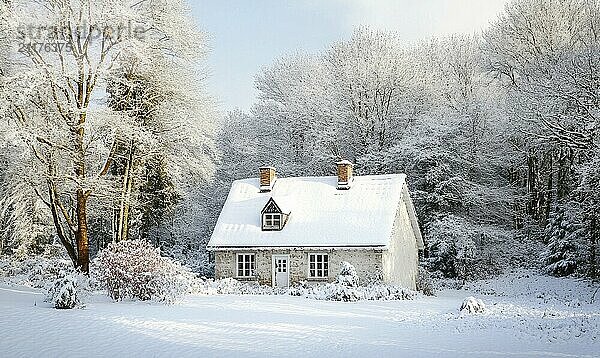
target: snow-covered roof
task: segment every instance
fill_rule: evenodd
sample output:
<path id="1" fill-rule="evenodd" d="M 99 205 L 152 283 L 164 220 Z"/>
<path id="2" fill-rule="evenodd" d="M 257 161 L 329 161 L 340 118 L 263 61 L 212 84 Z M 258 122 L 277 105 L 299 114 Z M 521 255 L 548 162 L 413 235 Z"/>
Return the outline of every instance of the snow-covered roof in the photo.
<path id="1" fill-rule="evenodd" d="M 208 249 L 229 248 L 294 247 L 386 247 L 389 242 L 400 200 L 404 200 L 407 205 L 412 226 L 421 248 L 422 241 L 415 215 L 406 187 L 404 174 L 355 176 L 350 190 L 338 190 L 336 176 L 277 178 L 270 192 L 259 192 L 259 178 L 238 180 L 233 183 L 208 245 Z M 261 211 L 271 196 L 283 212 L 290 214 L 287 222 L 281 231 L 261 231 Z"/>

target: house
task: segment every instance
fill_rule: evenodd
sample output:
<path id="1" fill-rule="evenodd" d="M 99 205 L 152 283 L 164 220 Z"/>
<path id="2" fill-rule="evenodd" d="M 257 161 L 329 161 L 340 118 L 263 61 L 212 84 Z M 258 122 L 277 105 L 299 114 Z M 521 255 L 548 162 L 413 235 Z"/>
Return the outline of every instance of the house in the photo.
<path id="1" fill-rule="evenodd" d="M 214 253 L 216 278 L 232 277 L 239 280 L 251 280 L 274 286 L 286 286 L 305 280 L 312 282 L 329 282 L 334 281 L 343 261 L 351 263 L 356 269 L 362 283 L 376 278 L 414 290 L 418 268 L 418 250 L 423 248 L 423 242 L 404 174 L 354 176 L 351 163 L 345 160 L 336 163 L 338 176 L 277 178 L 274 167 L 259 168 L 260 177 L 234 181 L 208 245 L 208 250 Z"/>

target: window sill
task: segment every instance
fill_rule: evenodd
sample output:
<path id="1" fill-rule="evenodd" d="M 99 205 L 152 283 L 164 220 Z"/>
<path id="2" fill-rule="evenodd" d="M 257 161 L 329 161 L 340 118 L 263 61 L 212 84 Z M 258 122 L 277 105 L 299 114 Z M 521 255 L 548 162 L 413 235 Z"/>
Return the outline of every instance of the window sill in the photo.
<path id="1" fill-rule="evenodd" d="M 308 276 L 307 281 L 328 281 L 329 279 L 329 277 L 309 277 Z"/>
<path id="2" fill-rule="evenodd" d="M 257 281 L 258 279 L 258 277 L 256 276 L 245 276 L 241 277 L 235 277 L 236 280 L 241 281 Z"/>

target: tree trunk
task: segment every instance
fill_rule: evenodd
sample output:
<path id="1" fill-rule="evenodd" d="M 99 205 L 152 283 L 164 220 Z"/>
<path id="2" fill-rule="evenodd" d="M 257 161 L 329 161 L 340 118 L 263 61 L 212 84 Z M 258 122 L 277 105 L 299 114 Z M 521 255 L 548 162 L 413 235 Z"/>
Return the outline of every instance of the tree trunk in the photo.
<path id="1" fill-rule="evenodd" d="M 77 199 L 76 208 L 77 224 L 76 239 L 78 252 L 77 265 L 83 273 L 89 273 L 89 247 L 86 210 L 87 198 L 83 190 L 84 189 L 77 189 Z"/>
<path id="2" fill-rule="evenodd" d="M 128 240 L 129 222 L 129 216 L 131 208 L 131 197 L 133 177 L 131 174 L 131 168 L 130 170 L 130 174 L 128 178 L 127 184 L 126 195 L 126 199 L 124 204 L 123 217 L 123 225 L 122 240 Z"/>
<path id="3" fill-rule="evenodd" d="M 124 214 L 125 206 L 125 202 L 127 197 L 126 193 L 129 174 L 129 161 L 127 161 L 124 173 L 123 182 L 121 190 L 121 199 L 119 205 L 119 211 L 117 225 L 116 241 L 118 242 L 122 240 L 123 238 Z"/>
<path id="4" fill-rule="evenodd" d="M 597 221 L 596 217 L 592 217 L 590 228 L 589 256 L 589 271 L 588 276 L 593 279 L 598 278 L 597 256 L 598 234 Z"/>
<path id="5" fill-rule="evenodd" d="M 121 200 L 119 210 L 117 239 L 117 241 L 127 240 L 128 236 L 129 225 L 128 225 L 130 209 L 131 205 L 130 205 L 132 186 L 133 178 L 132 173 L 133 169 L 134 145 L 131 141 L 128 157 L 125 166 L 125 170 L 123 176 L 123 183 L 121 191 Z"/>
<path id="6" fill-rule="evenodd" d="M 77 117 L 77 125 L 74 132 L 75 155 L 74 170 L 78 185 L 76 192 L 76 216 L 77 228 L 75 235 L 78 253 L 77 262 L 77 267 L 84 273 L 89 273 L 89 248 L 86 205 L 89 193 L 82 186 L 86 178 L 86 162 L 84 141 L 87 103 L 86 96 L 86 89 L 89 91 L 85 78 L 84 69 L 82 64 L 80 64 L 77 98 L 77 106 L 79 111 L 81 111 Z"/>
<path id="7" fill-rule="evenodd" d="M 532 149 L 530 149 L 528 153 L 527 160 L 527 165 L 528 169 L 527 176 L 527 193 L 528 195 L 527 212 L 533 219 L 538 219 L 539 198 L 537 185 L 538 173 L 537 158 Z"/>
<path id="8" fill-rule="evenodd" d="M 51 183 L 49 181 L 48 185 L 48 189 L 50 201 L 49 204 L 53 220 L 54 225 L 58 235 L 59 239 L 67 251 L 70 258 L 75 266 L 78 266 L 78 258 L 70 239 L 66 235 L 61 224 L 57 207 L 57 200 L 54 193 Z"/>
<path id="9" fill-rule="evenodd" d="M 554 182 L 553 173 L 554 164 L 553 157 L 554 153 L 550 152 L 549 157 L 549 171 L 547 180 L 547 184 L 545 196 L 545 205 L 543 218 L 541 218 L 544 227 L 547 225 L 552 207 L 553 199 Z M 560 165 L 560 161 L 558 164 Z"/>

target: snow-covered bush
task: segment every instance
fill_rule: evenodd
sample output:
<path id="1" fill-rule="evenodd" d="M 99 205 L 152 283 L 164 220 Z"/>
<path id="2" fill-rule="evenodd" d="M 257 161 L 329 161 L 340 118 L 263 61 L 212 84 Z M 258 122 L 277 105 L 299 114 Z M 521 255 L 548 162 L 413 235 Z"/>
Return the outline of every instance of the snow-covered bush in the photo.
<path id="1" fill-rule="evenodd" d="M 383 282 L 383 272 L 380 268 L 376 270 L 365 273 L 364 281 L 362 281 L 362 284 L 365 285 L 378 284 Z"/>
<path id="2" fill-rule="evenodd" d="M 337 283 L 343 286 L 350 287 L 357 287 L 359 284 L 359 279 L 355 267 L 351 264 L 345 261 L 341 262 L 341 269 L 339 274 L 336 279 L 336 283 Z"/>
<path id="3" fill-rule="evenodd" d="M 310 292 L 310 288 L 311 288 L 308 282 L 306 281 L 300 281 L 300 282 L 294 285 L 289 287 L 287 291 L 288 295 L 295 296 L 303 296 Z"/>
<path id="4" fill-rule="evenodd" d="M 298 296 L 320 300 L 351 302 L 362 300 L 402 300 L 413 299 L 416 294 L 414 291 L 408 290 L 398 286 L 383 284 L 371 284 L 364 286 L 351 287 L 337 283 L 333 283 L 310 285 L 306 281 L 288 289 L 288 295 Z"/>
<path id="5" fill-rule="evenodd" d="M 466 219 L 455 215 L 445 215 L 437 218 L 429 223 L 426 228 L 429 257 L 423 262 L 431 272 L 440 271 L 447 278 L 455 278 L 464 281 L 480 279 L 499 274 L 505 269 L 515 265 L 532 264 L 532 253 L 538 253 L 539 246 L 520 237 L 516 238 L 515 231 L 499 228 L 492 225 L 485 225 L 473 223 Z"/>
<path id="6" fill-rule="evenodd" d="M 485 305 L 481 299 L 477 299 L 471 296 L 465 298 L 460 308 L 460 309 L 461 314 L 476 314 L 483 313 L 485 310 Z"/>
<path id="7" fill-rule="evenodd" d="M 327 284 L 323 286 L 317 286 L 312 292 L 312 298 L 323 300 L 337 301 L 352 302 L 357 301 L 363 299 L 364 295 L 362 291 L 352 285 L 352 281 L 346 281 L 343 283 L 339 283 Z M 339 275 L 338 277 L 353 277 L 350 275 Z"/>
<path id="8" fill-rule="evenodd" d="M 144 300 L 155 300 L 171 303 L 190 291 L 193 274 L 178 263 L 160 255 L 160 250 L 144 240 L 127 240 L 116 243 L 112 243 L 98 255 L 94 262 L 96 275 L 100 284 L 107 289 L 109 296 L 115 300 L 121 300 L 126 298 Z"/>
<path id="9" fill-rule="evenodd" d="M 261 285 L 256 282 L 244 282 L 229 278 L 215 280 L 211 279 L 200 278 L 193 281 L 193 287 L 192 292 L 196 294 L 216 295 L 223 294 L 235 294 L 242 295 L 246 294 L 259 295 L 281 295 L 285 294 L 293 296 L 297 296 L 320 300 L 338 301 L 351 302 L 361 300 L 400 300 L 413 299 L 417 293 L 398 286 L 382 284 L 370 284 L 366 286 L 351 287 L 337 283 L 322 283 L 312 285 L 305 281 L 303 281 L 292 287 L 288 288 L 276 288 L 269 286 Z"/>
<path id="10" fill-rule="evenodd" d="M 65 277 L 55 280 L 47 292 L 46 301 L 51 303 L 56 309 L 70 309 L 74 308 L 81 303 L 80 296 L 80 277 L 74 273 Z"/>
<path id="11" fill-rule="evenodd" d="M 0 259 L 0 279 L 16 284 L 37 288 L 48 288 L 48 286 L 53 284 L 55 280 L 65 277 L 75 271 L 72 262 L 67 259 L 54 257 L 34 256 L 23 260 L 12 257 L 4 257 Z"/>
<path id="12" fill-rule="evenodd" d="M 214 277 L 214 262 L 209 259 L 209 252 L 202 246 L 186 245 L 179 243 L 171 247 L 167 247 L 161 244 L 161 248 L 163 249 L 162 254 L 175 260 L 186 266 L 193 272 L 201 276 L 210 277 Z"/>
<path id="13" fill-rule="evenodd" d="M 418 266 L 418 272 L 416 282 L 416 289 L 421 292 L 425 295 L 430 296 L 435 296 L 435 291 L 434 287 L 433 280 L 429 271 L 421 266 Z"/>
<path id="14" fill-rule="evenodd" d="M 403 288 L 398 286 L 384 284 L 377 280 L 370 283 L 364 286 L 360 286 L 358 276 L 355 267 L 347 262 L 342 262 L 342 268 L 334 283 L 330 283 L 310 285 L 308 282 L 304 281 L 293 287 L 288 290 L 289 295 L 305 297 L 320 300 L 352 302 L 360 300 L 402 300 L 414 298 L 415 292 Z"/>
<path id="15" fill-rule="evenodd" d="M 467 221 L 457 216 L 450 215 L 433 220 L 427 227 L 429 251 L 431 256 L 428 261 L 429 269 L 440 271 L 447 277 L 464 279 L 469 275 L 474 257 L 475 246 L 472 229 Z"/>
<path id="16" fill-rule="evenodd" d="M 260 295 L 282 294 L 287 292 L 282 288 L 274 288 L 270 286 L 262 285 L 255 281 L 243 282 L 245 281 L 239 281 L 233 278 L 216 279 L 208 278 L 199 278 L 194 280 L 193 279 L 191 292 L 195 294 L 215 295 L 222 294 L 237 294 L 241 295 L 245 294 Z"/>
<path id="17" fill-rule="evenodd" d="M 363 293 L 363 299 L 370 300 L 408 300 L 412 299 L 416 296 L 415 292 L 396 285 L 378 284 L 374 284 L 366 286 L 360 288 Z"/>

